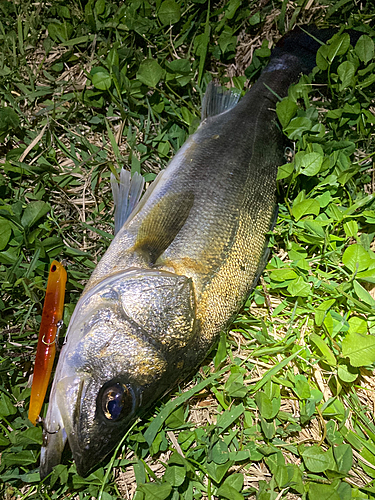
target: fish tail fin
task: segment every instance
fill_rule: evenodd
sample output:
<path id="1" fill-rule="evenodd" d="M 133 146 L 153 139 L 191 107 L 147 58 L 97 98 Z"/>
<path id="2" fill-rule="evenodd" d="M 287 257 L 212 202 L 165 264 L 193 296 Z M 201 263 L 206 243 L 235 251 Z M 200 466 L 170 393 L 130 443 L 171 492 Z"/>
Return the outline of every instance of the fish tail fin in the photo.
<path id="1" fill-rule="evenodd" d="M 128 218 L 138 203 L 142 193 L 145 181 L 142 175 L 136 172 L 131 176 L 130 172 L 122 168 L 120 175 L 120 183 L 112 173 L 111 175 L 111 185 L 115 206 L 115 236 Z"/>
<path id="2" fill-rule="evenodd" d="M 307 74 L 311 72 L 316 65 L 316 55 L 320 47 L 333 37 L 339 30 L 335 28 L 320 29 L 313 25 L 305 25 L 300 27 L 296 27 L 281 38 L 272 51 L 270 63 L 273 67 L 276 63 L 280 63 L 285 57 L 289 58 L 293 56 L 298 59 L 302 72 Z M 362 34 L 351 29 L 346 31 L 349 35 L 353 45 Z"/>

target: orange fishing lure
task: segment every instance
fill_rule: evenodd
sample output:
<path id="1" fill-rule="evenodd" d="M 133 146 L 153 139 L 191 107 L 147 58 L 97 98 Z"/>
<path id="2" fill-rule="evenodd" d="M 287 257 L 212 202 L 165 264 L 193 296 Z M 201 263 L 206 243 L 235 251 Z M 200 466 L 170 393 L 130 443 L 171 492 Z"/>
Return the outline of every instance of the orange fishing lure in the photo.
<path id="1" fill-rule="evenodd" d="M 29 420 L 35 425 L 43 404 L 51 373 L 55 356 L 56 348 L 56 336 L 61 325 L 63 315 L 63 311 L 67 274 L 63 265 L 56 261 L 53 261 L 50 268 L 39 334 L 34 370 L 29 411 L 28 416 Z"/>

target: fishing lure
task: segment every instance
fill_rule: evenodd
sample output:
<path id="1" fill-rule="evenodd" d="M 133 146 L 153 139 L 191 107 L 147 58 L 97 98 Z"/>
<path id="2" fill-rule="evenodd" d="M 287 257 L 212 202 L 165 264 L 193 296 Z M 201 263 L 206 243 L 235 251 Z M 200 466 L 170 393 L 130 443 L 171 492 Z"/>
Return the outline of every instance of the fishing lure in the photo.
<path id="1" fill-rule="evenodd" d="M 28 419 L 35 425 L 43 404 L 51 374 L 56 351 L 56 344 L 60 327 L 61 329 L 65 292 L 65 287 L 67 279 L 67 274 L 63 265 L 57 261 L 53 261 L 50 268 L 39 334 L 37 350 L 35 362 Z"/>

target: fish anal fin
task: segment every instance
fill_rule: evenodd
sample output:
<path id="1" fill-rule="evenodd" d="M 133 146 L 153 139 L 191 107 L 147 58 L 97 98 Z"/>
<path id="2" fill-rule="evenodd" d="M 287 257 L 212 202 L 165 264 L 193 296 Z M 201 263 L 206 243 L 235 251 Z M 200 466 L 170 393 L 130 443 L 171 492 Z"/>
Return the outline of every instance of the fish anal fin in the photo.
<path id="1" fill-rule="evenodd" d="M 194 194 L 191 192 L 183 193 L 172 193 L 160 199 L 153 207 L 140 225 L 133 250 L 143 254 L 150 264 L 154 264 L 158 258 L 169 246 L 173 241 L 185 223 L 188 217 L 194 202 Z"/>

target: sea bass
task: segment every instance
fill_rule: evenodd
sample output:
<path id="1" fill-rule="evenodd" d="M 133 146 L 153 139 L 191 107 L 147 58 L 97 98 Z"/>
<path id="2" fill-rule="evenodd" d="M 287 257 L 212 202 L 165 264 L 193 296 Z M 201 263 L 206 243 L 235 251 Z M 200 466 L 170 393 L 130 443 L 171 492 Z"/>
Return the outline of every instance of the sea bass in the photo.
<path id="1" fill-rule="evenodd" d="M 186 142 L 165 170 L 161 172 L 125 222 L 117 221 L 118 232 L 93 273 L 74 311 L 57 367 L 44 426 L 44 440 L 41 457 L 41 476 L 45 477 L 59 461 L 67 438 L 79 473 L 83 477 L 112 450 L 138 415 L 192 372 L 203 360 L 216 341 L 219 333 L 227 328 L 254 286 L 265 265 L 267 257 L 267 234 L 274 225 L 276 207 L 275 196 L 277 169 L 284 161 L 285 140 L 276 118 L 275 108 L 278 98 L 286 96 L 289 86 L 315 65 L 315 54 L 320 45 L 303 31 L 292 31 L 273 52 L 270 62 L 249 92 L 237 103 L 237 98 L 210 85 L 203 103 L 202 122 L 198 130 Z M 137 191 L 131 182 L 126 181 L 117 202 L 120 215 L 126 211 L 123 205 L 130 199 L 125 189 Z"/>

